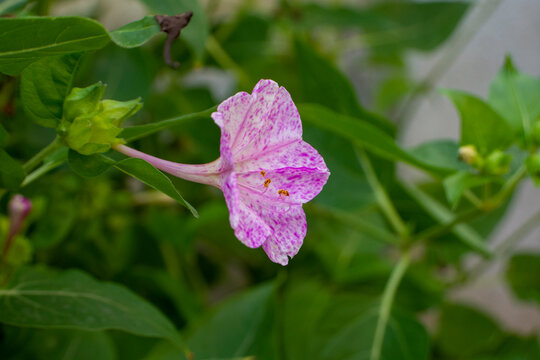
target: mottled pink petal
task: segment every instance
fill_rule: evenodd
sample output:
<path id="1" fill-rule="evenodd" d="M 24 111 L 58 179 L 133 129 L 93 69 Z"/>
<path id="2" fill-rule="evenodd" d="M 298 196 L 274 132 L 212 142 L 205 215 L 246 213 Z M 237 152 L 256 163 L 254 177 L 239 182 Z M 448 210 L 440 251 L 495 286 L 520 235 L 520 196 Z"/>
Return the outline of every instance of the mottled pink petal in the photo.
<path id="1" fill-rule="evenodd" d="M 263 208 L 259 209 L 261 216 L 274 232 L 263 245 L 263 248 L 271 260 L 282 265 L 287 265 L 289 259 L 295 256 L 301 247 L 307 231 L 307 226 L 305 214 L 301 206 L 294 206 L 284 213 L 279 213 L 275 212 L 270 209 Z"/>
<path id="2" fill-rule="evenodd" d="M 273 95 L 273 101 L 269 109 L 264 110 L 258 120 L 260 123 L 255 126 L 251 125 L 253 132 L 247 132 L 246 136 L 249 140 L 248 144 L 235 154 L 235 160 L 240 161 L 248 158 L 252 158 L 272 151 L 275 147 L 283 145 L 302 138 L 302 125 L 298 111 L 289 94 L 286 89 L 272 82 L 272 90 L 276 92 L 271 95 L 266 92 L 265 95 L 268 99 Z M 251 100 L 264 106 L 270 103 L 259 98 Z M 252 114 L 257 107 L 254 104 L 249 113 Z"/>
<path id="3" fill-rule="evenodd" d="M 309 201 L 318 194 L 326 183 L 330 174 L 323 159 L 313 147 L 300 139 L 275 149 L 267 154 L 235 164 L 235 168 L 238 175 L 238 184 L 247 190 L 264 198 L 268 205 L 277 205 L 281 203 L 294 204 L 301 204 Z M 279 194 L 280 189 L 288 191 L 289 197 Z"/>
<path id="4" fill-rule="evenodd" d="M 246 113 L 244 113 L 241 124 L 236 135 L 233 140 L 231 148 L 236 160 L 236 154 L 240 154 L 243 149 L 253 144 L 255 139 L 261 135 L 261 131 L 267 119 L 268 115 L 271 111 L 279 88 L 278 84 L 271 80 L 262 80 L 257 83 L 251 95 L 251 103 Z M 233 131 L 227 127 L 224 130 Z M 218 107 L 220 113 L 221 111 Z"/>
<path id="5" fill-rule="evenodd" d="M 222 189 L 230 215 L 230 222 L 237 238 L 248 247 L 255 248 L 259 247 L 265 242 L 272 232 L 269 226 L 261 219 L 253 208 L 247 203 L 241 200 L 234 172 L 230 172 L 228 176 L 225 177 L 222 185 Z"/>
<path id="6" fill-rule="evenodd" d="M 240 92 L 222 102 L 218 107 L 218 111 L 213 113 L 211 115 L 216 124 L 221 128 L 223 134 L 227 134 L 231 140 L 231 142 L 235 141 L 239 133 L 239 130 L 244 120 L 245 116 L 251 105 L 251 95 L 245 92 Z"/>
<path id="7" fill-rule="evenodd" d="M 283 168 L 273 171 L 267 171 L 264 178 L 259 172 L 253 172 L 237 174 L 237 181 L 240 187 L 245 189 L 253 194 L 258 196 L 269 205 L 279 206 L 281 204 L 299 205 L 308 202 L 320 192 L 327 181 L 329 176 L 329 172 L 323 172 L 318 169 L 302 168 Z M 279 195 L 279 189 L 288 191 L 289 196 Z M 270 183 L 265 183 L 266 179 L 270 179 Z"/>
<path id="8" fill-rule="evenodd" d="M 238 173 L 242 173 L 262 170 L 267 171 L 290 167 L 297 168 L 305 168 L 318 169 L 324 172 L 329 172 L 323 158 L 313 147 L 303 140 L 295 140 L 288 143 L 281 144 L 270 149 L 266 152 L 259 154 L 255 157 L 245 160 L 241 160 L 235 159 L 235 168 Z"/>
<path id="9" fill-rule="evenodd" d="M 258 215 L 250 207 L 248 203 L 244 203 L 240 198 L 239 188 L 237 182 L 237 176 L 234 170 L 233 156 L 230 147 L 230 135 L 227 131 L 222 131 L 220 148 L 221 156 L 221 161 L 220 168 L 222 172 L 220 189 L 222 189 L 230 215 L 230 222 L 237 238 L 247 246 L 253 248 L 260 247 L 271 233 L 270 229 Z"/>

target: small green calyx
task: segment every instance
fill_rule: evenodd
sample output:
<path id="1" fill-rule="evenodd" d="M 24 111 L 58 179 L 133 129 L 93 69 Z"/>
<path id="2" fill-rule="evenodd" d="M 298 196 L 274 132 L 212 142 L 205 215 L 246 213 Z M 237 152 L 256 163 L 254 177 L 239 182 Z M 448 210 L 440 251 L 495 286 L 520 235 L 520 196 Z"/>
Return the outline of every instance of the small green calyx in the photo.
<path id="1" fill-rule="evenodd" d="M 512 158 L 511 155 L 507 154 L 500 150 L 495 150 L 486 158 L 484 166 L 484 170 L 487 174 L 500 176 L 505 174 L 509 171 Z"/>
<path id="2" fill-rule="evenodd" d="M 86 88 L 73 88 L 72 92 L 66 97 L 64 104 L 63 120 L 59 132 L 63 134 L 66 145 L 84 155 L 89 155 L 108 151 L 113 144 L 124 143 L 122 139 L 117 137 L 122 130 L 122 125 L 125 120 L 132 116 L 142 108 L 142 103 L 140 98 L 128 101 L 101 100 L 106 86 L 101 83 L 97 83 Z"/>
<path id="3" fill-rule="evenodd" d="M 540 153 L 536 153 L 531 155 L 527 158 L 526 163 L 527 169 L 532 179 L 536 186 L 540 185 Z"/>

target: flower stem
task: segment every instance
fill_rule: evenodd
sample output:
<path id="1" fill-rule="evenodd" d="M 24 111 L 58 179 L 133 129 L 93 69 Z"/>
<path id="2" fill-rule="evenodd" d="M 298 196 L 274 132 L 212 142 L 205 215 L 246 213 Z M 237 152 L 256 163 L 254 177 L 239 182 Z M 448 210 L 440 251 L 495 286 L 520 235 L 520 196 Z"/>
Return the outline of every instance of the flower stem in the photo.
<path id="1" fill-rule="evenodd" d="M 511 178 L 506 181 L 502 188 L 499 191 L 489 202 L 492 208 L 496 208 L 502 204 L 513 191 L 522 179 L 526 176 L 527 172 L 526 167 L 523 165 L 513 174 Z"/>
<path id="2" fill-rule="evenodd" d="M 419 240 L 426 240 L 435 239 L 453 230 L 455 226 L 461 224 L 470 222 L 474 220 L 479 216 L 484 214 L 483 211 L 476 208 L 472 208 L 462 212 L 461 214 L 457 214 L 454 218 L 445 223 L 436 225 L 425 230 L 414 236 Z"/>
<path id="3" fill-rule="evenodd" d="M 405 251 L 401 256 L 399 261 L 394 268 L 386 285 L 383 295 L 373 342 L 371 350 L 370 360 L 379 360 L 380 358 L 386 329 L 395 296 L 400 283 L 403 278 L 410 263 L 410 255 L 408 251 Z"/>
<path id="4" fill-rule="evenodd" d="M 50 171 L 63 164 L 66 160 L 66 158 L 61 158 L 57 160 L 52 162 L 48 162 L 44 164 L 26 176 L 21 185 L 21 187 L 24 187 L 28 185 Z"/>
<path id="5" fill-rule="evenodd" d="M 361 166 L 371 187 L 375 194 L 375 197 L 382 211 L 396 231 L 400 236 L 405 237 L 409 233 L 406 225 L 399 215 L 384 188 L 380 183 L 368 157 L 362 149 L 357 149 L 357 156 Z"/>
<path id="6" fill-rule="evenodd" d="M 136 150 L 124 145 L 119 144 L 113 146 L 113 149 L 123 154 L 133 158 L 138 158 L 146 161 L 158 169 L 175 176 L 186 180 L 203 184 L 219 187 L 220 171 L 219 169 L 220 163 L 219 159 L 211 163 L 200 165 L 183 164 L 161 159 Z"/>
<path id="7" fill-rule="evenodd" d="M 26 162 L 23 166 L 24 171 L 27 173 L 31 171 L 39 165 L 45 158 L 51 154 L 58 148 L 61 146 L 61 140 L 57 135 L 53 141 L 34 156 Z"/>

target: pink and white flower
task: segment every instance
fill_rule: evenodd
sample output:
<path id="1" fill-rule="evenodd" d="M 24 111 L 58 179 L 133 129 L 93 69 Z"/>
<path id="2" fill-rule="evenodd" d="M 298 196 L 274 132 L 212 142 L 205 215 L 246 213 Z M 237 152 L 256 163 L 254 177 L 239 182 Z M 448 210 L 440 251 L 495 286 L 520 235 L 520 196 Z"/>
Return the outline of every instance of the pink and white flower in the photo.
<path id="1" fill-rule="evenodd" d="M 221 129 L 220 158 L 211 163 L 200 165 L 189 165 L 176 163 L 153 157 L 123 145 L 116 146 L 117 150 L 129 156 L 144 159 L 160 170 L 181 178 L 218 187 L 222 190 L 230 213 L 230 222 L 237 238 L 247 246 L 253 248 L 262 247 L 272 261 L 284 265 L 299 251 L 306 234 L 307 226 L 302 204 L 308 202 L 320 192 L 327 181 L 330 173 L 319 153 L 302 139 L 302 125 L 298 111 L 287 90 L 271 80 L 261 80 L 255 87 L 252 93 L 240 92 L 221 103 L 211 117 Z"/>

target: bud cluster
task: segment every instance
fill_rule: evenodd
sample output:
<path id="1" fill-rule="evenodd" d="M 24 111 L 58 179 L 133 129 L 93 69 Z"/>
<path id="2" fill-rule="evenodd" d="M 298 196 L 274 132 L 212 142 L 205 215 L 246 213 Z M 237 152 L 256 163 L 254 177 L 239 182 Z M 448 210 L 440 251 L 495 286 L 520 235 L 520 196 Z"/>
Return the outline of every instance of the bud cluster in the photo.
<path id="1" fill-rule="evenodd" d="M 84 155 L 89 155 L 108 151 L 112 145 L 124 142 L 118 136 L 122 130 L 122 123 L 141 109 L 142 105 L 140 98 L 128 101 L 101 100 L 106 86 L 100 82 L 85 88 L 73 88 L 71 92 L 65 99 L 63 109 L 63 117 L 59 132 L 63 135 L 66 145 Z"/>
<path id="2" fill-rule="evenodd" d="M 482 173 L 490 175 L 505 175 L 509 170 L 512 157 L 508 154 L 501 150 L 495 150 L 485 157 L 479 154 L 475 146 L 473 145 L 464 145 L 459 148 L 459 158 L 463 161 Z"/>

